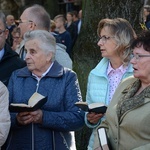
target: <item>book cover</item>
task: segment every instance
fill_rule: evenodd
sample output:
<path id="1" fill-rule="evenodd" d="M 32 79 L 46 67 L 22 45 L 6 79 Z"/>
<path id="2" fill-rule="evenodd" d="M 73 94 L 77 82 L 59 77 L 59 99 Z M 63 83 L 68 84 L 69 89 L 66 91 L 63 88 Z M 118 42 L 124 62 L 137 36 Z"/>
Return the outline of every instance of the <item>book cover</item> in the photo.
<path id="1" fill-rule="evenodd" d="M 111 150 L 110 147 L 110 146 L 107 136 L 105 129 L 106 128 L 100 128 L 97 130 L 100 144 L 102 150 Z"/>
<path id="2" fill-rule="evenodd" d="M 104 114 L 106 112 L 107 108 L 107 106 L 106 106 L 102 103 L 94 103 L 88 104 L 85 102 L 76 102 L 75 105 L 83 110 L 83 111 L 90 112 L 100 113 Z"/>
<path id="3" fill-rule="evenodd" d="M 28 104 L 20 103 L 11 103 L 9 107 L 10 112 L 25 112 L 34 111 L 41 108 L 47 101 L 47 97 L 44 96 L 36 92 L 30 97 L 30 98 L 28 102 Z"/>

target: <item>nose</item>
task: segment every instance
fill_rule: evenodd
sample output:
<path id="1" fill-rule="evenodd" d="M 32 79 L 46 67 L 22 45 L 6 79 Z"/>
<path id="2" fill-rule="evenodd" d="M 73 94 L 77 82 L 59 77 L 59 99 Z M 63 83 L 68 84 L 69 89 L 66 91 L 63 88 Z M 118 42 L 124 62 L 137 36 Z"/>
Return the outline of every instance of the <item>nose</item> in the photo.
<path id="1" fill-rule="evenodd" d="M 131 64 L 134 64 L 136 61 L 135 57 L 132 57 L 130 61 Z"/>
<path id="2" fill-rule="evenodd" d="M 100 39 L 97 44 L 98 46 L 102 46 L 103 44 L 102 40 Z"/>
<path id="3" fill-rule="evenodd" d="M 25 59 L 26 60 L 30 58 L 30 53 L 28 52 L 26 52 Z"/>

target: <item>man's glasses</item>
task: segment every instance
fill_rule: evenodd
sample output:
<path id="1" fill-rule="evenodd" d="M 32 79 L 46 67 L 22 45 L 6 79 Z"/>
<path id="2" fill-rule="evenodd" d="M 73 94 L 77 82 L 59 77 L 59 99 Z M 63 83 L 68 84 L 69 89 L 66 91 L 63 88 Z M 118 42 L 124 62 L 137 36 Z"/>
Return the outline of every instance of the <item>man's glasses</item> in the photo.
<path id="1" fill-rule="evenodd" d="M 146 55 L 136 54 L 132 54 L 131 57 L 131 59 L 136 58 L 134 59 L 138 60 L 142 57 L 150 57 L 150 55 Z"/>
<path id="2" fill-rule="evenodd" d="M 34 21 L 29 20 L 23 20 L 23 21 L 20 19 L 15 21 L 17 25 L 18 25 L 22 23 L 30 23 Z"/>
<path id="3" fill-rule="evenodd" d="M 105 36 L 99 36 L 99 40 L 100 40 L 104 43 L 111 38 L 115 38 L 113 37 L 107 36 L 109 37 Z"/>
<path id="4" fill-rule="evenodd" d="M 3 33 L 6 31 L 4 30 L 0 30 L 0 36 L 3 36 Z"/>

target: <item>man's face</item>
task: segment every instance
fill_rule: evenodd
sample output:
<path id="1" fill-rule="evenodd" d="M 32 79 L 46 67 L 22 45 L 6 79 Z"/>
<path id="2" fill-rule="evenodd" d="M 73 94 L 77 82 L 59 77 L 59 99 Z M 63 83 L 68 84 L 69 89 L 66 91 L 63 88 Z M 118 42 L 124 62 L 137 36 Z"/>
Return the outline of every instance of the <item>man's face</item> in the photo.
<path id="1" fill-rule="evenodd" d="M 8 17 L 6 22 L 8 23 L 6 24 L 10 26 L 14 24 L 14 17 L 12 16 L 10 16 Z"/>
<path id="2" fill-rule="evenodd" d="M 30 29 L 31 21 L 30 23 L 27 17 L 28 16 L 28 12 L 29 11 L 25 10 L 20 17 L 18 28 L 19 26 L 21 33 L 21 37 L 23 37 L 26 32 L 32 30 Z"/>
<path id="3" fill-rule="evenodd" d="M 6 39 L 7 39 L 8 34 L 8 30 L 6 29 L 5 28 L 3 23 L 0 19 L 0 49 L 1 51 L 3 47 L 4 47 Z"/>

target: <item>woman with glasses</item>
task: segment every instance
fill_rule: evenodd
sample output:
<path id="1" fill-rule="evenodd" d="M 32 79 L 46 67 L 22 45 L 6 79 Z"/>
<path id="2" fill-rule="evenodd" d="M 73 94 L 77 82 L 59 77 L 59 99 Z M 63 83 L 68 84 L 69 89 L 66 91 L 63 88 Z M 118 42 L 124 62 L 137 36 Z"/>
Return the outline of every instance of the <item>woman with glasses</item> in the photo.
<path id="1" fill-rule="evenodd" d="M 98 45 L 100 48 L 101 54 L 103 58 L 98 64 L 90 73 L 88 79 L 87 91 L 86 98 L 86 102 L 89 104 L 94 103 L 101 102 L 107 105 L 109 104 L 116 89 L 121 80 L 132 75 L 133 74 L 133 70 L 131 64 L 129 63 L 130 61 L 131 56 L 130 41 L 134 39 L 136 36 L 134 31 L 130 24 L 127 20 L 121 18 L 118 18 L 114 19 L 103 19 L 99 22 L 97 31 L 99 38 Z M 88 146 L 88 150 L 92 150 L 94 149 L 93 144 L 94 146 L 94 135 L 96 127 L 100 124 L 102 118 L 103 118 L 104 114 L 99 113 L 99 114 L 92 112 L 85 114 L 85 122 L 88 127 L 93 129 L 93 132 L 90 138 L 89 144 Z"/>
<path id="2" fill-rule="evenodd" d="M 133 65 L 133 72 L 134 78 L 133 76 L 126 79 L 121 83 L 117 89 L 107 110 L 106 115 L 106 120 L 101 123 L 100 127 L 106 128 L 106 132 L 111 145 L 111 150 L 148 150 L 150 149 L 150 127 L 149 129 L 150 123 L 150 66 L 149 68 L 150 60 L 150 31 L 145 31 L 135 39 L 131 45 L 131 47 L 133 50 L 133 56 L 131 60 L 131 64 Z"/>

